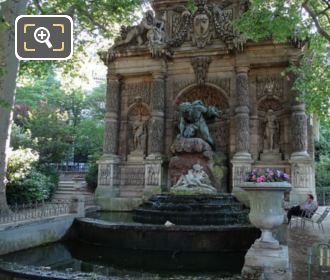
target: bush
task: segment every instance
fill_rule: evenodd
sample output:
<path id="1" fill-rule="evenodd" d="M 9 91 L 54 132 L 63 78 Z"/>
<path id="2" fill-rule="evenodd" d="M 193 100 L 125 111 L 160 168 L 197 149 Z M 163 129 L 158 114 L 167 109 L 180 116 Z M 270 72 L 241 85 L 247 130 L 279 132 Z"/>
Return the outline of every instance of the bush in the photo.
<path id="1" fill-rule="evenodd" d="M 38 153 L 30 149 L 19 149 L 10 151 L 7 172 L 7 179 L 8 181 L 6 190 L 7 198 L 9 204 L 26 204 L 38 202 L 49 199 L 49 198 L 57 183 L 57 175 L 53 173 L 50 169 L 47 174 L 45 168 L 42 169 L 47 175 L 44 174 L 38 169 L 38 160 L 39 158 Z"/>
<path id="2" fill-rule="evenodd" d="M 9 157 L 6 176 L 7 176 L 8 184 L 13 185 L 17 184 L 16 183 L 21 181 L 27 177 L 30 172 L 31 172 L 32 168 L 36 166 L 39 159 L 39 156 L 37 152 L 29 148 L 25 148 L 27 149 L 23 149 L 11 150 L 9 152 Z"/>
<path id="3" fill-rule="evenodd" d="M 320 161 L 316 163 L 316 187 L 320 188 L 325 187 L 330 187 L 330 157 L 321 156 Z"/>
<path id="4" fill-rule="evenodd" d="M 28 176 L 28 177 L 21 181 L 9 186 L 7 189 L 7 199 L 9 204 L 27 204 L 39 202 L 44 201 L 48 199 L 55 188 L 55 184 L 45 175 L 41 173 L 35 169 L 33 169 Z"/>
<path id="5" fill-rule="evenodd" d="M 95 154 L 92 156 L 90 156 L 89 161 L 89 169 L 85 177 L 88 187 L 94 190 L 97 188 L 98 174 L 98 164 L 96 163 L 100 156 L 99 154 Z"/>

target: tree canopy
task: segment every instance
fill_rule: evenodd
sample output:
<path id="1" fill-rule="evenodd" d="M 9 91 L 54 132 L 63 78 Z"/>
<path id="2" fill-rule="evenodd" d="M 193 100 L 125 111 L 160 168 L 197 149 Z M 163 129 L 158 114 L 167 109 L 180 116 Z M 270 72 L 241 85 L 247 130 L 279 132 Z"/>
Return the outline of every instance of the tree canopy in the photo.
<path id="1" fill-rule="evenodd" d="M 237 29 L 245 34 L 247 38 L 254 41 L 258 41 L 266 39 L 272 39 L 276 42 L 285 42 L 292 37 L 306 43 L 304 50 L 304 54 L 300 61 L 300 65 L 291 67 L 291 70 L 299 77 L 295 84 L 296 89 L 300 91 L 309 111 L 317 113 L 322 120 L 329 120 L 330 92 L 329 48 L 330 42 L 330 1 L 328 0 L 259 0 L 250 0 L 249 9 L 234 24 Z"/>

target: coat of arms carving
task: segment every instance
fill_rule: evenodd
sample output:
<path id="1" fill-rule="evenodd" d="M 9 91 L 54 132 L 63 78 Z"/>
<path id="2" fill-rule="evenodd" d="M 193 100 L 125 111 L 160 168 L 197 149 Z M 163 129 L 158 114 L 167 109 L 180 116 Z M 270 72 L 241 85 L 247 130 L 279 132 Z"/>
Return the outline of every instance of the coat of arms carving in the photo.
<path id="1" fill-rule="evenodd" d="M 197 7 L 198 7 L 196 12 L 193 17 L 193 27 L 192 25 L 193 30 L 192 35 L 193 45 L 195 45 L 199 48 L 204 48 L 208 43 L 209 45 L 212 35 L 212 13 L 208 8 L 206 4 L 208 2 L 205 0 L 198 0 L 200 1 L 196 1 Z"/>

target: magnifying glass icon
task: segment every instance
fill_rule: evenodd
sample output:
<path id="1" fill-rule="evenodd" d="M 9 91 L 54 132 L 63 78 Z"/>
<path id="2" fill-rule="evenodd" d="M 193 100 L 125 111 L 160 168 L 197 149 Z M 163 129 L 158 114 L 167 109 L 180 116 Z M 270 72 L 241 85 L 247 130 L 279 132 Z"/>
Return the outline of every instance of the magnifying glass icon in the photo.
<path id="1" fill-rule="evenodd" d="M 34 32 L 34 39 L 39 43 L 45 43 L 49 49 L 53 47 L 49 39 L 50 37 L 50 33 L 48 29 L 44 27 L 38 27 Z"/>

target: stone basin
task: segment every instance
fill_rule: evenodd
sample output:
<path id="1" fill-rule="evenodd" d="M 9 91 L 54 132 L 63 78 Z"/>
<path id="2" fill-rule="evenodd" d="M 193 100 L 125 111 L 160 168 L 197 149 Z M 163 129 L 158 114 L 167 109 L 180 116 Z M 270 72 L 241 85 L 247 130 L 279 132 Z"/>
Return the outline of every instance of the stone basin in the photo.
<path id="1" fill-rule="evenodd" d="M 135 222 L 155 224 L 165 224 L 167 220 L 177 225 L 249 225 L 248 215 L 249 210 L 231 194 L 207 195 L 179 195 L 163 194 L 154 196 L 134 210 L 133 219 Z"/>
<path id="2" fill-rule="evenodd" d="M 259 230 L 249 224 L 243 225 L 201 226 L 195 225 L 191 226 L 179 225 L 168 227 L 162 225 L 158 225 L 135 223 L 115 223 L 88 218 L 82 218 L 74 221 L 73 230 L 74 236 L 85 243 L 92 244 L 99 246 L 117 249 L 129 249 L 153 251 L 192 252 L 200 252 L 245 253 L 251 245 L 260 235 Z"/>

